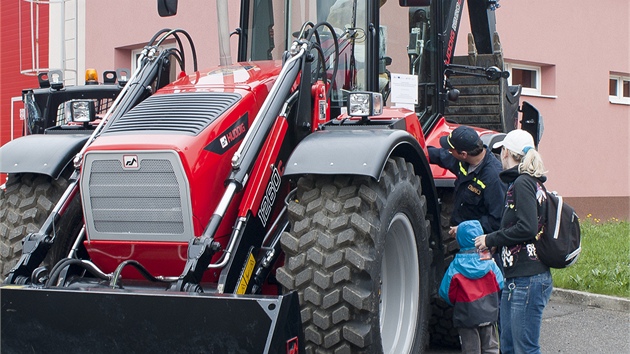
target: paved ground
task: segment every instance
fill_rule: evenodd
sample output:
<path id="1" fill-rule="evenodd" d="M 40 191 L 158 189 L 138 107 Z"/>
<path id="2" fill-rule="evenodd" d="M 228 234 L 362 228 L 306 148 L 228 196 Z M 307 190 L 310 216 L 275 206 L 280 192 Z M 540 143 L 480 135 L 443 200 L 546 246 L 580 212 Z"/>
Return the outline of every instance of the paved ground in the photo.
<path id="1" fill-rule="evenodd" d="M 630 353 L 630 300 L 563 290 L 554 291 L 551 299 L 544 312 L 541 337 L 542 353 Z M 431 348 L 428 353 L 435 353 L 448 354 L 461 353 L 457 350 L 438 348 Z"/>

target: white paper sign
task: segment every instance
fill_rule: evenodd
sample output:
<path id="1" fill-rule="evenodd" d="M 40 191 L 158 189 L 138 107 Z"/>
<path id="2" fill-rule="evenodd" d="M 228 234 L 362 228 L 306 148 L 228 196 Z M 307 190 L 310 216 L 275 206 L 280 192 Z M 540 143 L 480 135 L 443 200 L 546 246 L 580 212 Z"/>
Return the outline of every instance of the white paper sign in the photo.
<path id="1" fill-rule="evenodd" d="M 391 94 L 391 102 L 399 104 L 407 105 L 411 104 L 416 105 L 418 104 L 418 77 L 415 75 L 391 73 L 391 83 L 392 87 Z"/>

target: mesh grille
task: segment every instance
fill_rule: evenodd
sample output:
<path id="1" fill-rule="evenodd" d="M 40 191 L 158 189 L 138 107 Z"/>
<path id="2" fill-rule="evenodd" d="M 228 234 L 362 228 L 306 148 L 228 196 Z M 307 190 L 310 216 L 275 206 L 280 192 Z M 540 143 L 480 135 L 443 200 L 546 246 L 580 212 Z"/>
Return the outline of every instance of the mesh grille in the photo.
<path id="1" fill-rule="evenodd" d="M 171 162 L 167 159 L 142 159 L 139 170 L 129 171 L 123 170 L 121 162 L 115 159 L 104 159 L 92 161 L 88 185 L 88 190 L 91 209 L 91 217 L 94 229 L 99 233 L 110 234 L 144 234 L 161 235 L 183 234 L 185 229 L 184 224 L 184 215 L 180 190 L 184 188 L 178 179 Z"/>
<path id="2" fill-rule="evenodd" d="M 105 133 L 127 132 L 140 130 L 159 131 L 164 131 L 195 135 L 199 133 L 241 98 L 239 94 L 229 93 L 180 93 L 174 94 L 153 95 L 140 103 L 123 116 L 113 121 Z"/>

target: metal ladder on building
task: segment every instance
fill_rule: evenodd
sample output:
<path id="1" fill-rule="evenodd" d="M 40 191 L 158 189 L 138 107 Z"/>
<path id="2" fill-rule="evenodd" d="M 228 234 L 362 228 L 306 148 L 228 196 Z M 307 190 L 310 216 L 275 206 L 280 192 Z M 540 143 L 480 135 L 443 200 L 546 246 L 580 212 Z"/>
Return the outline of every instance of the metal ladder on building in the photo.
<path id="1" fill-rule="evenodd" d="M 47 72 L 53 69 L 62 71 L 64 79 L 66 85 L 78 85 L 78 77 L 80 60 L 79 55 L 79 47 L 81 41 L 79 27 L 79 5 L 85 6 L 85 0 L 21 0 L 19 10 L 20 71 L 22 75 L 36 76 L 43 72 Z M 40 15 L 45 11 L 49 11 L 49 58 L 48 63 L 43 64 L 40 55 L 40 48 L 44 39 L 40 37 L 41 22 Z"/>

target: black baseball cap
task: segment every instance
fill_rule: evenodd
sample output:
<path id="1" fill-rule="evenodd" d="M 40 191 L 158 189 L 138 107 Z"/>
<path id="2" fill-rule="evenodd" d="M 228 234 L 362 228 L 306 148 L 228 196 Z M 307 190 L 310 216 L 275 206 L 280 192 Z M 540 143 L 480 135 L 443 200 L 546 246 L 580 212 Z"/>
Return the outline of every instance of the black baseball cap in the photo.
<path id="1" fill-rule="evenodd" d="M 440 139 L 440 144 L 442 148 L 449 149 L 454 149 L 458 151 L 464 151 L 468 152 L 473 150 L 482 145 L 481 140 L 479 136 L 475 130 L 467 126 L 459 126 L 454 130 L 447 136 L 442 136 Z"/>

